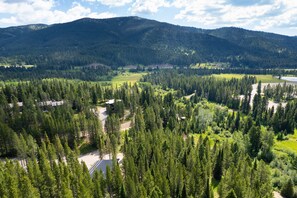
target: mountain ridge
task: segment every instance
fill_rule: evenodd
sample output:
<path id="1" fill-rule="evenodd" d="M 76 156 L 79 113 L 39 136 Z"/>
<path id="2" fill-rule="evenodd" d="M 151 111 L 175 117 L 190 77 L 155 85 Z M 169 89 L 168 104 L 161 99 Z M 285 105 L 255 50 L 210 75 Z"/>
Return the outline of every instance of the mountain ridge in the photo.
<path id="1" fill-rule="evenodd" d="M 231 27 L 226 27 L 210 30 L 191 27 L 180 26 L 158 21 L 141 18 L 136 16 L 130 17 L 119 17 L 107 19 L 101 19 L 83 18 L 71 22 L 48 25 L 40 24 L 35 24 L 24 26 L 19 26 L 4 28 L 0 28 L 0 60 L 14 60 L 26 62 L 28 64 L 35 64 L 41 67 L 59 66 L 57 67 L 80 66 L 96 62 L 111 66 L 115 68 L 121 66 L 133 64 L 140 64 L 144 65 L 169 63 L 169 64 L 185 66 L 201 62 L 225 62 L 235 67 L 250 67 L 273 68 L 277 67 L 290 68 L 296 68 L 297 56 L 297 38 L 278 34 L 256 31 L 246 30 L 241 28 Z"/>

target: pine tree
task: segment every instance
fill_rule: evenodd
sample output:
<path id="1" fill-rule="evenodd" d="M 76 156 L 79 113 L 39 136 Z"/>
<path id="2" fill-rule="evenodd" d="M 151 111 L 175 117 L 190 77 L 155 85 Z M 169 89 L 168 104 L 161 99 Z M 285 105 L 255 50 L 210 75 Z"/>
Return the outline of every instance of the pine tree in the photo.
<path id="1" fill-rule="evenodd" d="M 127 176 L 126 181 L 126 191 L 127 195 L 129 195 L 131 197 L 137 197 L 136 191 L 136 187 L 134 182 L 130 176 Z"/>
<path id="2" fill-rule="evenodd" d="M 19 190 L 22 197 L 27 198 L 35 198 L 40 197 L 40 196 L 37 189 L 33 187 L 29 178 L 23 170 L 19 178 Z"/>
<path id="3" fill-rule="evenodd" d="M 7 197 L 19 197 L 18 179 L 16 175 L 16 171 L 13 162 L 9 161 L 6 161 L 5 167 L 4 170 L 4 174 L 5 182 L 4 180 L 5 187 L 7 190 Z"/>
<path id="4" fill-rule="evenodd" d="M 93 194 L 94 198 L 103 198 L 104 196 L 104 195 L 102 191 L 102 186 L 105 184 L 101 183 L 101 179 L 98 171 L 95 171 L 94 175 L 93 176 L 93 180 L 92 178 L 93 182 L 94 190 Z"/>
<path id="5" fill-rule="evenodd" d="M 223 164 L 222 166 L 223 160 L 223 150 L 220 150 L 216 158 L 215 164 L 213 172 L 213 177 L 218 181 L 220 181 L 223 173 Z"/>
<path id="6" fill-rule="evenodd" d="M 120 194 L 119 198 L 126 198 L 127 197 L 126 194 L 125 189 L 123 183 L 120 190 Z"/>
<path id="7" fill-rule="evenodd" d="M 294 185 L 292 180 L 290 178 L 283 186 L 281 190 L 281 195 L 285 197 L 286 198 L 293 198 L 294 196 Z"/>
<path id="8" fill-rule="evenodd" d="M 116 161 L 116 159 L 114 159 L 113 162 L 113 176 L 112 180 L 113 179 L 112 183 L 113 189 L 114 194 L 119 197 L 121 193 L 121 189 L 123 185 L 123 181 L 121 171 L 119 166 Z"/>
<path id="9" fill-rule="evenodd" d="M 109 166 L 107 166 L 106 169 L 106 183 L 107 191 L 112 198 L 113 191 L 112 184 L 112 175 L 111 170 Z"/>
<path id="10" fill-rule="evenodd" d="M 63 158 L 65 155 L 64 149 L 60 140 L 59 136 L 55 136 L 55 146 L 56 154 L 58 157 L 59 162 L 62 162 L 63 160 Z"/>
<path id="11" fill-rule="evenodd" d="M 204 194 L 204 198 L 214 198 L 213 188 L 212 190 L 212 188 L 210 179 L 207 179 L 206 187 L 205 190 Z"/>
<path id="12" fill-rule="evenodd" d="M 51 197 L 55 196 L 57 188 L 56 183 L 56 181 L 51 169 L 50 165 L 43 151 L 41 150 L 39 150 L 39 160 L 40 168 L 43 178 L 40 195 L 43 197 Z"/>
<path id="13" fill-rule="evenodd" d="M 250 147 L 250 152 L 251 156 L 256 157 L 260 149 L 261 145 L 261 132 L 259 128 L 260 127 L 252 126 L 250 130 L 249 131 Z"/>
<path id="14" fill-rule="evenodd" d="M 185 184 L 184 185 L 182 189 L 182 191 L 181 198 L 187 198 L 188 197 L 187 192 L 187 190 Z"/>
<path id="15" fill-rule="evenodd" d="M 233 189 L 228 193 L 229 194 L 225 197 L 228 198 L 237 198 L 236 194 Z"/>

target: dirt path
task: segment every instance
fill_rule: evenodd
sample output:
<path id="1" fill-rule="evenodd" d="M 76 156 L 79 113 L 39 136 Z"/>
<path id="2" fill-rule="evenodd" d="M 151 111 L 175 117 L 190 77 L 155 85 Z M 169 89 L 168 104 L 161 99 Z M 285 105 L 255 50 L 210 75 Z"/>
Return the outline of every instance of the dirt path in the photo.
<path id="1" fill-rule="evenodd" d="M 190 99 L 191 97 L 195 95 L 195 93 L 185 96 L 186 99 Z"/>
<path id="2" fill-rule="evenodd" d="M 283 196 L 281 196 L 279 192 L 275 191 L 273 191 L 273 197 L 276 198 L 283 198 Z"/>
<path id="3" fill-rule="evenodd" d="M 131 128 L 131 121 L 127 121 L 127 122 L 122 123 L 120 127 L 120 130 L 123 131 L 127 130 Z"/>
<path id="4" fill-rule="evenodd" d="M 257 90 L 258 84 L 253 84 L 252 86 L 251 99 L 250 104 L 252 107 L 253 103 L 253 100 L 256 94 L 257 94 Z M 270 84 L 271 87 L 277 86 L 278 84 L 283 85 L 284 83 L 262 83 L 261 86 L 261 93 L 263 93 L 264 89 L 264 87 L 268 86 L 268 84 Z M 271 100 L 269 100 L 268 103 L 268 109 L 271 109 L 273 106 L 276 111 L 277 107 L 280 103 L 277 103 Z M 285 107 L 287 103 L 285 102 L 283 102 L 281 103 L 283 107 Z M 287 85 L 294 84 L 292 85 L 296 85 L 296 84 L 288 82 L 286 82 Z M 244 96 L 241 95 L 240 97 L 242 100 Z"/>
<path id="5" fill-rule="evenodd" d="M 101 122 L 102 123 L 103 131 L 105 131 L 105 123 L 108 116 L 106 109 L 106 107 L 97 107 L 96 110 L 92 110 Z M 131 121 L 129 121 L 122 123 L 120 126 L 120 130 L 122 131 L 129 130 L 127 129 L 131 128 Z M 124 120 L 125 119 L 130 115 L 130 112 L 127 110 L 125 110 Z"/>
<path id="6" fill-rule="evenodd" d="M 106 107 L 97 107 L 97 115 L 99 119 L 100 121 L 101 119 L 103 130 L 104 130 L 105 126 L 104 128 L 106 120 L 108 116 L 107 114 Z"/>

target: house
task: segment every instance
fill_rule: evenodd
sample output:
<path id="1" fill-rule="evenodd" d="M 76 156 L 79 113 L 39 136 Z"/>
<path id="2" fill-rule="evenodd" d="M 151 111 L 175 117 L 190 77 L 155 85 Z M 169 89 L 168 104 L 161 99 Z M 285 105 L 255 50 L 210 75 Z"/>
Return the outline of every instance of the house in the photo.
<path id="1" fill-rule="evenodd" d="M 121 102 L 123 100 L 119 99 L 112 99 L 110 100 L 109 100 L 105 103 L 107 107 L 108 112 L 109 112 L 111 111 L 109 110 L 114 111 L 115 107 L 115 103 L 117 102 Z"/>
<path id="2" fill-rule="evenodd" d="M 55 107 L 60 106 L 66 103 L 62 100 L 60 101 L 49 101 L 39 102 L 38 105 L 42 107 L 46 106 L 50 106 Z M 24 106 L 23 102 L 17 102 L 18 107 L 22 107 Z M 8 104 L 10 108 L 12 108 L 14 104 L 12 103 L 10 103 Z"/>
<path id="3" fill-rule="evenodd" d="M 102 171 L 103 174 L 106 175 L 106 170 L 108 165 L 111 169 L 113 166 L 113 160 L 109 159 L 107 160 L 100 160 L 95 163 L 95 165 L 93 165 L 89 171 L 89 172 L 91 176 L 92 177 L 95 172 L 98 171 Z"/>
<path id="4" fill-rule="evenodd" d="M 115 102 L 119 102 L 123 100 L 118 99 L 114 100 L 116 99 L 112 99 L 110 100 L 109 100 L 104 104 L 109 105 L 114 105 Z"/>

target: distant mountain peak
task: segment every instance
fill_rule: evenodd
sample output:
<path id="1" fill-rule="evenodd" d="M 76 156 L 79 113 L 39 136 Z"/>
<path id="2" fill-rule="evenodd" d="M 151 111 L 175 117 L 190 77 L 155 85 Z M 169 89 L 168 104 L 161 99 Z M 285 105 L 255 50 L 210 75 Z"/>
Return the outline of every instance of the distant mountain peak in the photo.
<path id="1" fill-rule="evenodd" d="M 136 65 L 141 64 L 146 65 L 157 64 L 187 65 L 208 62 L 226 62 L 233 66 L 268 67 L 296 67 L 297 57 L 297 37 L 290 37 L 269 33 L 253 31 L 235 27 L 227 27 L 209 30 L 180 26 L 156 21 L 135 16 L 127 16 L 105 19 L 83 18 L 72 22 L 50 25 L 36 24 L 24 26 L 5 28 L 0 29 L 0 52 L 1 56 L 12 60 L 16 60 L 26 62 L 37 65 L 66 65 L 68 66 L 87 65 L 95 62 L 115 67 L 129 65 Z"/>

